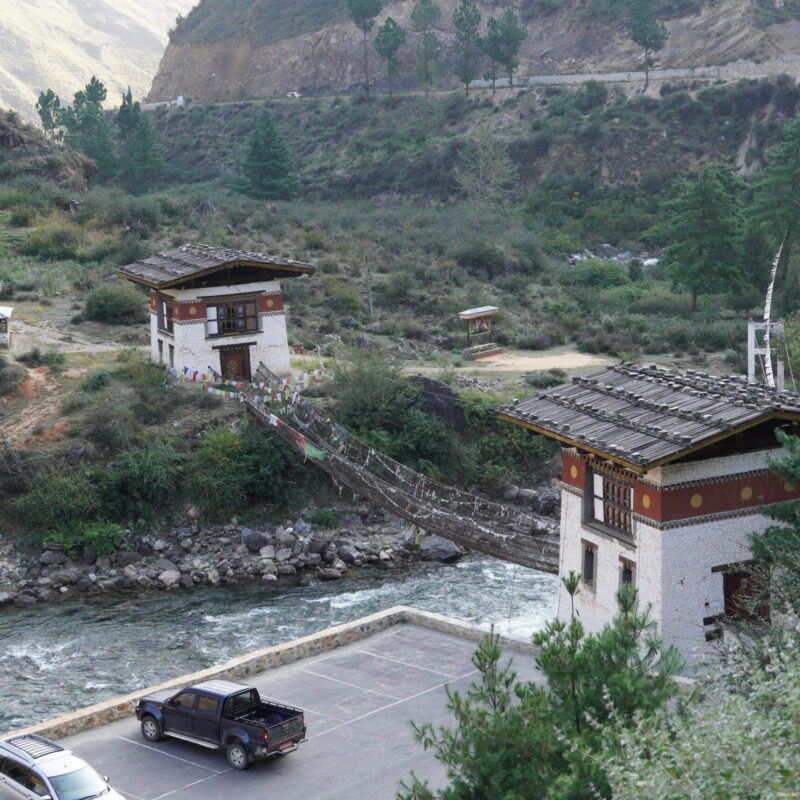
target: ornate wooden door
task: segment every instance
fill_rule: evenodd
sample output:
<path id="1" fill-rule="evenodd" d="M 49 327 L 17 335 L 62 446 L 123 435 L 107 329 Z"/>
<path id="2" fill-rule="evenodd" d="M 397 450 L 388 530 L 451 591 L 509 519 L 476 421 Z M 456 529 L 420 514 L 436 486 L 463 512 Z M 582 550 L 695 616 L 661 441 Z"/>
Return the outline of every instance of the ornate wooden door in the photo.
<path id="1" fill-rule="evenodd" d="M 226 380 L 235 381 L 245 381 L 251 379 L 251 372 L 249 350 L 248 346 L 232 346 L 220 348 L 220 358 L 221 374 Z"/>

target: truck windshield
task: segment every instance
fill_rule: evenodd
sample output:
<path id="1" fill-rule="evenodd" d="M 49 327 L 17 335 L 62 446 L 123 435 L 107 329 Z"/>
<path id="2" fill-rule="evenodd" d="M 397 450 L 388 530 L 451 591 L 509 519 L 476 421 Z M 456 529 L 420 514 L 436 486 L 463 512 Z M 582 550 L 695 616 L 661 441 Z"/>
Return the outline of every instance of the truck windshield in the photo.
<path id="1" fill-rule="evenodd" d="M 105 793 L 108 789 L 107 785 L 93 769 L 87 765 L 75 771 L 55 776 L 50 776 L 49 779 L 58 800 L 83 800 L 97 797 Z"/>
<path id="2" fill-rule="evenodd" d="M 228 698 L 225 703 L 225 713 L 234 716 L 238 716 L 254 706 L 258 704 L 258 695 L 255 689 L 250 689 Z"/>

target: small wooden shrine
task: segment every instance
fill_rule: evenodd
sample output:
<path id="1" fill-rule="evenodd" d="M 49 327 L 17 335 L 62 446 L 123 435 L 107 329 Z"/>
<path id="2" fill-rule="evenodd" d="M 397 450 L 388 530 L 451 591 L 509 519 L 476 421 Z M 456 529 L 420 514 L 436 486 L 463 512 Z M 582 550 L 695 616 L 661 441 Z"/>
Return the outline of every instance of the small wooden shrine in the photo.
<path id="1" fill-rule="evenodd" d="M 5 306 L 0 306 L 0 347 L 6 349 L 10 349 L 11 345 L 11 338 L 10 323 L 14 308 Z"/>
<path id="2" fill-rule="evenodd" d="M 459 318 L 466 322 L 467 329 L 466 346 L 463 352 L 464 357 L 470 360 L 484 358 L 501 353 L 502 349 L 494 342 L 493 325 L 493 319 L 500 309 L 494 306 L 484 306 L 465 310 L 459 313 Z"/>

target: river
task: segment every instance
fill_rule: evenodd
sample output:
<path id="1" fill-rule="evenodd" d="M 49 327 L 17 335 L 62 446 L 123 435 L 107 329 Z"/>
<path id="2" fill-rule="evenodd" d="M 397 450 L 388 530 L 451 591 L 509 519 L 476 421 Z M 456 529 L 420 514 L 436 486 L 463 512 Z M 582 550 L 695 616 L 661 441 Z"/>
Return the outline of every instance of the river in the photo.
<path id="1" fill-rule="evenodd" d="M 324 583 L 305 577 L 294 583 L 267 587 L 261 583 L 135 595 L 81 597 L 23 610 L 8 610 L 0 614 L 0 731 L 7 731 L 47 719 L 108 698 L 133 691 L 265 647 L 284 642 L 400 604 L 449 615 L 518 638 L 527 638 L 555 614 L 557 577 L 473 555 L 454 565 L 427 563 L 390 571 L 363 569 L 338 582 Z"/>

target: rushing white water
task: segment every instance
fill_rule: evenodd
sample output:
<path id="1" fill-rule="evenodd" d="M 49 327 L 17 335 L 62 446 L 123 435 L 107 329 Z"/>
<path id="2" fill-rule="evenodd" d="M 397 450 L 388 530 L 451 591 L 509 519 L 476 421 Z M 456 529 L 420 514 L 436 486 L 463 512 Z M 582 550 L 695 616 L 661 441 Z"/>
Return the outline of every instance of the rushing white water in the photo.
<path id="1" fill-rule="evenodd" d="M 132 596 L 80 598 L 24 610 L 9 610 L 0 616 L 0 732 L 14 729 L 120 694 L 130 692 L 251 651 L 273 645 L 400 604 L 438 612 L 519 638 L 527 638 L 555 614 L 556 577 L 486 558 L 472 556 L 455 565 L 423 564 L 399 571 L 363 570 L 337 583 L 322 583 L 305 576 L 295 583 L 267 587 L 261 583 Z"/>

